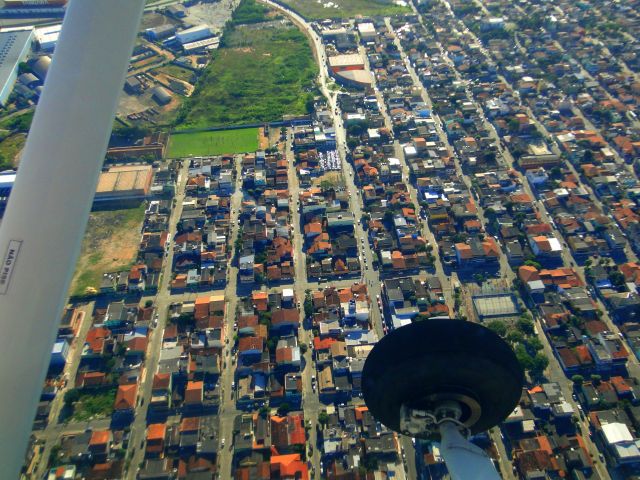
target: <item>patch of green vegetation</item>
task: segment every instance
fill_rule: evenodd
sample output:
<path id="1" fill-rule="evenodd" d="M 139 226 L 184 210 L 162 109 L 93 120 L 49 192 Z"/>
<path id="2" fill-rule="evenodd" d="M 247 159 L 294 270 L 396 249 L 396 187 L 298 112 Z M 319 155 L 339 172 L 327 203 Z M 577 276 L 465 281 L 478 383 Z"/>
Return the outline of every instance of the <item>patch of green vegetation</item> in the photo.
<path id="1" fill-rule="evenodd" d="M 175 64 L 168 64 L 155 70 L 154 72 L 161 73 L 171 76 L 183 81 L 191 83 L 195 74 L 193 71 Z"/>
<path id="2" fill-rule="evenodd" d="M 259 145 L 258 140 L 258 128 L 248 128 L 242 129 L 218 131 L 206 131 L 194 133 L 185 133 L 173 134 L 170 139 L 169 150 L 169 158 L 175 158 L 194 156 L 228 154 L 250 152 L 257 150 Z"/>
<path id="3" fill-rule="evenodd" d="M 26 135 L 21 133 L 8 136 L 0 142 L 0 170 L 13 168 L 15 159 L 16 157 L 24 147 L 26 140 Z"/>
<path id="4" fill-rule="evenodd" d="M 91 213 L 83 241 L 81 253 L 72 282 L 70 294 L 75 297 L 85 295 L 88 287 L 99 288 L 104 273 L 129 268 L 136 259 L 141 226 L 144 217 L 145 203 L 137 207 L 114 210 L 97 211 Z"/>
<path id="5" fill-rule="evenodd" d="M 295 28 L 282 26 L 259 28 L 252 26 L 241 27 L 226 30 L 223 40 L 224 47 L 217 50 L 212 61 L 196 86 L 196 91 L 185 103 L 176 121 L 180 128 L 203 128 L 219 125 L 238 125 L 279 120 L 286 114 L 305 114 L 313 97 L 312 89 L 317 70 L 309 44 L 305 36 Z"/>
<path id="6" fill-rule="evenodd" d="M 78 400 L 73 403 L 73 413 L 71 417 L 71 421 L 76 422 L 86 421 L 98 417 L 106 417 L 111 415 L 113 411 L 113 407 L 117 391 L 116 387 L 102 392 L 80 393 Z"/>
<path id="7" fill-rule="evenodd" d="M 31 109 L 30 111 L 17 115 L 12 116 L 4 119 L 0 121 L 0 129 L 10 130 L 14 132 L 22 132 L 27 133 L 31 125 L 35 111 Z"/>
<path id="8" fill-rule="evenodd" d="M 281 0 L 302 16 L 308 19 L 347 18 L 352 18 L 358 15 L 367 16 L 390 16 L 399 14 L 410 13 L 410 8 L 395 4 L 392 0 L 331 0 L 327 0 L 320 2 L 316 0 Z M 325 7 L 324 4 L 333 3 L 331 7 Z"/>
<path id="9" fill-rule="evenodd" d="M 253 24 L 263 22 L 267 20 L 266 16 L 270 9 L 258 3 L 254 0 L 242 0 L 234 12 L 230 25 Z"/>

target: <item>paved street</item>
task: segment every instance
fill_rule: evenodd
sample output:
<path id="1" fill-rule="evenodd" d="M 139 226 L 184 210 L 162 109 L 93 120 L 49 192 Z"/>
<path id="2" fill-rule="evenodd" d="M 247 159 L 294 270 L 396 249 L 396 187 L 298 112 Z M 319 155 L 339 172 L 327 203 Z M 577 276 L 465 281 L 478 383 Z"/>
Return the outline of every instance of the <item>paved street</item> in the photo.
<path id="1" fill-rule="evenodd" d="M 43 452 L 41 458 L 48 459 L 51 449 L 57 441 L 58 437 L 62 432 L 75 431 L 75 427 L 71 424 L 58 424 L 60 412 L 64 405 L 64 396 L 67 391 L 73 388 L 82 353 L 83 348 L 87 334 L 92 324 L 93 318 L 92 318 L 94 302 L 90 302 L 78 307 L 83 313 L 80 327 L 77 334 L 72 343 L 63 375 L 67 380 L 67 385 L 57 392 L 56 396 L 52 402 L 49 417 L 49 422 L 47 426 L 43 431 L 37 432 L 36 437 L 44 442 Z M 40 462 L 36 471 L 36 478 L 40 478 L 44 475 L 46 467 L 46 462 Z"/>
<path id="2" fill-rule="evenodd" d="M 227 283 L 224 293 L 226 301 L 225 322 L 225 337 L 230 340 L 223 349 L 223 370 L 219 381 L 221 394 L 219 412 L 219 440 L 225 439 L 225 447 L 219 446 L 219 479 L 231 478 L 231 471 L 233 456 L 233 425 L 235 417 L 240 413 L 235 407 L 235 399 L 232 387 L 235 371 L 235 364 L 232 360 L 233 339 L 235 334 L 234 325 L 236 314 L 238 296 L 237 292 L 238 270 L 235 262 L 230 262 L 227 274 Z M 243 196 L 242 192 L 241 157 L 236 155 L 234 167 L 236 175 L 235 190 L 232 196 L 231 203 L 232 212 L 231 219 L 231 231 L 229 243 L 229 248 L 233 249 L 240 230 L 238 220 Z"/>
<path id="3" fill-rule="evenodd" d="M 181 166 L 177 184 L 174 206 L 171 213 L 169 225 L 169 238 L 171 243 L 164 261 L 161 280 L 155 300 L 156 312 L 159 316 L 157 326 L 153 329 L 147 349 L 145 363 L 138 393 L 139 406 L 136 410 L 135 419 L 131 426 L 128 454 L 131 459 L 132 468 L 128 470 L 127 478 L 133 480 L 137 476 L 135 467 L 141 463 L 144 457 L 144 449 L 139 447 L 146 437 L 146 420 L 148 407 L 151 396 L 154 374 L 157 368 L 165 325 L 168 319 L 168 309 L 171 302 L 170 288 L 171 274 L 173 262 L 173 239 L 176 233 L 177 223 L 181 215 L 188 173 L 189 162 L 185 161 Z"/>

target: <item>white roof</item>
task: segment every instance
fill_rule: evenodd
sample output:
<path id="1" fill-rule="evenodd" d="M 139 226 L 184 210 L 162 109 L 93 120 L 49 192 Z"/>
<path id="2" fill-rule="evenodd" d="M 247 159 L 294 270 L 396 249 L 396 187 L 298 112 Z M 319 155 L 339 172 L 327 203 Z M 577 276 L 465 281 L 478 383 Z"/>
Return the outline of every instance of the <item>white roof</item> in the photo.
<path id="1" fill-rule="evenodd" d="M 606 442 L 610 445 L 622 442 L 628 442 L 633 441 L 633 437 L 630 432 L 626 424 L 618 422 L 603 425 L 602 430 L 605 437 Z"/>
<path id="2" fill-rule="evenodd" d="M 358 26 L 358 30 L 361 34 L 364 33 L 375 33 L 375 27 L 373 23 L 369 22 L 364 22 L 366 23 L 360 23 Z"/>
<path id="3" fill-rule="evenodd" d="M 411 145 L 408 145 L 404 147 L 405 154 L 409 155 L 413 155 L 417 154 L 417 151 L 415 147 Z"/>
<path id="4" fill-rule="evenodd" d="M 370 128 L 369 130 L 368 128 L 368 136 L 371 138 L 380 138 L 380 133 L 379 135 L 378 129 L 374 128 Z"/>
<path id="5" fill-rule="evenodd" d="M 545 284 L 540 280 L 533 280 L 535 281 L 530 281 L 529 280 L 528 285 L 531 290 L 544 290 L 545 288 Z"/>
<path id="6" fill-rule="evenodd" d="M 12 186 L 15 181 L 16 177 L 16 173 L 10 173 L 4 174 L 0 173 L 0 187 L 7 187 Z"/>
<path id="7" fill-rule="evenodd" d="M 292 288 L 286 288 L 282 290 L 283 297 L 286 298 L 293 298 L 294 293 Z"/>
<path id="8" fill-rule="evenodd" d="M 640 441 L 636 440 L 635 442 L 629 442 L 613 445 L 617 456 L 622 460 L 630 461 L 630 459 L 640 457 L 640 449 L 639 447 Z"/>
<path id="9" fill-rule="evenodd" d="M 352 54 L 348 54 L 333 56 L 328 58 L 329 64 L 332 67 L 350 66 L 355 65 L 360 65 L 364 66 L 364 61 L 362 56 L 357 53 Z"/>
<path id="10" fill-rule="evenodd" d="M 552 252 L 563 250 L 560 242 L 557 238 L 553 237 L 549 237 L 548 240 Z"/>

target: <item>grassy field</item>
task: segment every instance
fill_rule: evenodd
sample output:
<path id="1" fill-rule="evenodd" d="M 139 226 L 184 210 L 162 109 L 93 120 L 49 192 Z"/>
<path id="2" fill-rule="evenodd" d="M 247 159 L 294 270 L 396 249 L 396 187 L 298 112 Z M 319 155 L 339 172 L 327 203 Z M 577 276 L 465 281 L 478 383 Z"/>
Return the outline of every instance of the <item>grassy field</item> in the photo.
<path id="1" fill-rule="evenodd" d="M 194 72 L 186 68 L 181 67 L 173 64 L 169 64 L 154 70 L 154 73 L 163 73 L 165 74 L 187 82 L 191 82 L 195 74 Z"/>
<path id="2" fill-rule="evenodd" d="M 258 141 L 258 128 L 247 128 L 245 129 L 175 134 L 171 136 L 169 148 L 169 158 L 178 158 L 192 156 L 200 156 L 251 152 L 257 150 L 259 146 Z"/>
<path id="3" fill-rule="evenodd" d="M 391 0 L 330 0 L 324 0 L 320 3 L 316 0 L 281 0 L 286 4 L 290 5 L 297 12 L 307 19 L 346 18 L 352 18 L 358 15 L 369 16 L 388 16 L 410 12 L 410 8 L 397 5 Z M 330 9 L 323 6 L 328 3 L 332 3 L 338 7 L 332 6 Z"/>
<path id="4" fill-rule="evenodd" d="M 304 114 L 313 96 L 311 92 L 317 71 L 309 44 L 303 34 L 293 27 L 271 25 L 263 28 L 250 25 L 236 27 L 226 32 L 224 38 L 224 47 L 214 52 L 214 58 L 196 85 L 196 91 L 186 102 L 177 120 L 178 128 L 204 128 L 212 126 L 238 125 L 279 120 L 286 114 Z"/>
<path id="5" fill-rule="evenodd" d="M 83 241 L 81 253 L 72 282 L 70 295 L 83 295 L 88 287 L 99 288 L 104 273 L 121 269 L 129 268 L 136 259 L 140 238 L 141 227 L 144 217 L 145 205 L 143 204 L 138 207 L 118 210 L 92 212 Z"/>
<path id="6" fill-rule="evenodd" d="M 18 133 L 9 136 L 0 142 L 0 171 L 15 166 L 16 162 L 15 161 L 18 154 L 20 153 L 24 146 L 26 141 L 26 134 Z"/>
<path id="7" fill-rule="evenodd" d="M 75 422 L 80 422 L 89 420 L 93 418 L 110 416 L 113 411 L 113 407 L 117 391 L 115 388 L 101 393 L 82 394 L 79 399 L 74 405 L 73 413 L 71 420 Z"/>

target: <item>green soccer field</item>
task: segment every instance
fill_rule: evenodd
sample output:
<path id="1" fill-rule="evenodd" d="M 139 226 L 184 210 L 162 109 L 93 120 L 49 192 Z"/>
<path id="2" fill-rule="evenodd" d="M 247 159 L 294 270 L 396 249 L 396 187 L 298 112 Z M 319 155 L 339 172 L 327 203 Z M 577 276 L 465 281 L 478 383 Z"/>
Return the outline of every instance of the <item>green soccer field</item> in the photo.
<path id="1" fill-rule="evenodd" d="M 184 157 L 240 153 L 256 151 L 259 145 L 258 140 L 258 128 L 247 128 L 243 129 L 216 131 L 207 131 L 192 133 L 176 133 L 171 136 L 169 148 L 169 158 L 180 158 Z"/>

